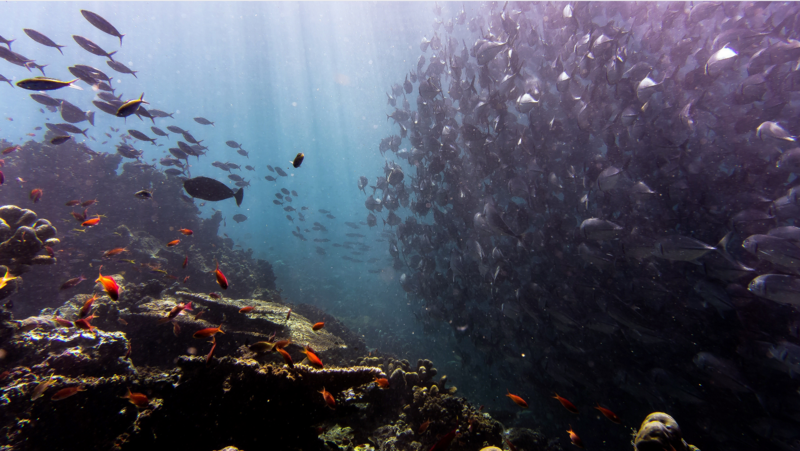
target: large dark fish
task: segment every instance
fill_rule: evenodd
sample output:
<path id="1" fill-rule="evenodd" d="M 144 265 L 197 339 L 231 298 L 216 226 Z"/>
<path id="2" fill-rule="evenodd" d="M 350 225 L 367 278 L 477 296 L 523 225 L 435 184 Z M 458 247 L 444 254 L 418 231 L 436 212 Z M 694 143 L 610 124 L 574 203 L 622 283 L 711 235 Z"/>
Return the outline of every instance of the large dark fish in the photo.
<path id="1" fill-rule="evenodd" d="M 100 30 L 112 36 L 118 37 L 120 41 L 120 45 L 122 45 L 122 39 L 124 35 L 119 33 L 119 31 L 105 19 L 97 14 L 87 10 L 81 10 L 81 14 L 94 26 Z"/>
<path id="2" fill-rule="evenodd" d="M 248 219 L 247 216 L 246 216 L 242 214 L 237 214 L 233 216 L 233 219 L 238 223 L 240 223 L 245 221 Z"/>
<path id="3" fill-rule="evenodd" d="M 31 29 L 22 29 L 30 38 L 39 43 L 45 46 L 56 48 L 63 56 L 63 51 L 60 49 L 65 46 L 57 44 L 46 36 L 39 32 L 35 30 Z"/>
<path id="4" fill-rule="evenodd" d="M 133 71 L 123 64 L 113 60 L 108 60 L 110 61 L 106 61 L 107 65 L 117 72 L 125 74 L 130 74 L 137 78 L 136 73 L 139 71 Z"/>
<path id="5" fill-rule="evenodd" d="M 16 83 L 17 86 L 27 90 L 38 91 L 43 91 L 60 89 L 64 87 L 72 87 L 81 90 L 83 89 L 73 84 L 78 80 L 77 78 L 68 82 L 45 77 L 37 77 L 35 78 L 22 80 Z"/>
<path id="6" fill-rule="evenodd" d="M 89 40 L 81 36 L 77 35 L 73 35 L 73 39 L 84 49 L 89 52 L 98 56 L 106 57 L 113 60 L 112 55 L 117 51 L 109 53 L 104 50 L 96 44 Z"/>
<path id="7" fill-rule="evenodd" d="M 235 192 L 226 185 L 216 180 L 206 177 L 201 176 L 195 178 L 189 179 L 184 182 L 184 188 L 189 195 L 193 197 L 209 201 L 219 201 L 234 197 L 239 207 L 243 199 L 243 187 Z"/>

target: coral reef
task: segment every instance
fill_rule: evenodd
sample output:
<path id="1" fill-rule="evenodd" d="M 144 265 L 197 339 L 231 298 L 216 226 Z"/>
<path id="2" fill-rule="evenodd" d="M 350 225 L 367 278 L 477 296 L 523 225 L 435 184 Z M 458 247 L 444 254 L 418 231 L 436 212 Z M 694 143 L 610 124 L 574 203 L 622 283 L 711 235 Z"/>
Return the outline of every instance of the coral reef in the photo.
<path id="1" fill-rule="evenodd" d="M 4 274 L 8 274 L 9 278 L 27 271 L 29 265 L 48 265 L 56 263 L 56 259 L 47 254 L 39 255 L 45 250 L 45 246 L 53 247 L 59 244 L 59 239 L 55 237 L 58 230 L 47 220 L 38 218 L 35 212 L 12 205 L 0 206 L 0 264 Z M 15 278 L 3 283 L 4 286 L 0 286 L 0 299 L 7 297 L 21 286 L 21 278 Z"/>
<path id="2" fill-rule="evenodd" d="M 665 451 L 669 450 L 680 451 L 699 451 L 695 446 L 687 444 L 683 439 L 680 428 L 677 422 L 668 414 L 661 412 L 655 412 L 648 415 L 644 420 L 634 438 L 634 447 L 636 451 Z"/>

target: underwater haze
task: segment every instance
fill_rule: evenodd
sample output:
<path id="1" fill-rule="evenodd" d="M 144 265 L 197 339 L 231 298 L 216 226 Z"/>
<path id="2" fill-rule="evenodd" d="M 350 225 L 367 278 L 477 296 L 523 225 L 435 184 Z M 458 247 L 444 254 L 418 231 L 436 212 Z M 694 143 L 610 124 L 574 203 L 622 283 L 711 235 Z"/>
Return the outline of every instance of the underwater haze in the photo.
<path id="1" fill-rule="evenodd" d="M 53 443 L 15 426 L 40 415 L 42 425 L 71 415 L 41 402 L 97 398 L 111 372 L 128 378 L 129 423 L 106 426 L 109 436 L 93 438 L 96 449 L 137 449 L 171 443 L 174 412 L 220 409 L 196 421 L 196 441 L 206 446 L 262 447 L 258 434 L 208 432 L 222 422 L 257 418 L 285 416 L 267 428 L 280 449 L 466 450 L 629 449 L 648 450 L 800 450 L 800 203 L 797 198 L 800 168 L 800 5 L 788 2 L 55 2 L 9 3 L 0 6 L 0 139 L 2 143 L 0 262 L 7 270 L 0 282 L 8 344 L 0 346 L 6 404 L 3 447 L 33 450 Z M 62 343 L 79 343 L 88 358 L 69 365 Z M 180 385 L 214 394 L 207 405 L 182 396 Z M 86 293 L 97 271 L 95 298 Z M 109 358 L 99 369 L 85 362 Z"/>

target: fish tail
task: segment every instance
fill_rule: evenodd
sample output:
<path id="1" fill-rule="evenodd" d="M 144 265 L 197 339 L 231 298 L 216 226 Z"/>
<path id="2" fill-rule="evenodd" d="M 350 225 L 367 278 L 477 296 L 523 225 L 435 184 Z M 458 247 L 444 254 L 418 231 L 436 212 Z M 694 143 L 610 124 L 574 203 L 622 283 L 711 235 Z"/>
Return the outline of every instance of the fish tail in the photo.
<path id="1" fill-rule="evenodd" d="M 243 188 L 241 188 L 234 194 L 234 198 L 236 199 L 237 206 L 240 206 L 242 202 L 243 198 Z"/>
<path id="2" fill-rule="evenodd" d="M 106 56 L 112 61 L 114 61 L 113 57 L 111 56 L 113 55 L 118 52 L 116 51 L 110 53 Z"/>
<path id="3" fill-rule="evenodd" d="M 122 38 L 126 35 L 122 34 L 120 36 L 119 34 L 120 46 L 122 46 Z"/>

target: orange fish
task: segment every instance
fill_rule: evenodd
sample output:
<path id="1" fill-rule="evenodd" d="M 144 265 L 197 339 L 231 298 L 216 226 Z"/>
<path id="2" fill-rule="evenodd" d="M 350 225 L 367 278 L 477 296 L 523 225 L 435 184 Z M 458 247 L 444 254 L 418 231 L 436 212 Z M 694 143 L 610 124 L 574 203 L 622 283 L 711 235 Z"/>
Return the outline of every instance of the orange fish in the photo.
<path id="1" fill-rule="evenodd" d="M 429 451 L 438 451 L 442 450 L 447 449 L 451 442 L 453 441 L 457 434 L 457 427 L 444 436 L 435 444 L 431 447 Z"/>
<path id="2" fill-rule="evenodd" d="M 178 230 L 180 231 L 179 232 L 187 236 L 191 236 L 193 235 L 193 231 L 191 229 L 187 229 L 183 228 Z"/>
<path id="3" fill-rule="evenodd" d="M 210 351 L 206 357 L 206 364 L 208 364 L 212 356 L 215 349 L 216 345 L 215 337 L 212 337 L 213 343 L 212 347 Z"/>
<path id="4" fill-rule="evenodd" d="M 325 324 L 324 322 L 318 322 L 313 325 L 312 328 L 313 331 L 317 331 L 323 328 Z"/>
<path id="5" fill-rule="evenodd" d="M 61 326 L 68 327 L 73 327 L 73 323 L 72 322 L 58 316 L 54 316 L 53 319 L 55 322 Z"/>
<path id="6" fill-rule="evenodd" d="M 90 316 L 76 320 L 74 323 L 75 327 L 82 330 L 94 331 L 95 327 L 90 324 L 90 321 L 95 318 L 95 314 Z"/>
<path id="7" fill-rule="evenodd" d="M 75 386 L 71 387 L 64 388 L 56 392 L 51 398 L 51 400 L 56 401 L 62 400 L 74 395 L 81 391 L 85 391 L 85 388 L 82 386 Z"/>
<path id="8" fill-rule="evenodd" d="M 109 257 L 117 255 L 121 253 L 129 251 L 126 249 L 128 248 L 115 248 L 104 252 L 103 257 Z"/>
<path id="9" fill-rule="evenodd" d="M 252 306 L 245 306 L 239 310 L 239 313 L 248 313 L 254 310 L 256 308 Z"/>
<path id="10" fill-rule="evenodd" d="M 172 247 L 178 245 L 180 242 L 180 240 L 178 239 L 170 241 L 165 245 L 168 247 Z"/>
<path id="11" fill-rule="evenodd" d="M 205 338 L 212 337 L 218 333 L 224 334 L 224 331 L 221 330 L 221 323 L 219 327 L 214 327 L 202 329 L 198 331 L 193 334 L 193 338 Z"/>
<path id="12" fill-rule="evenodd" d="M 78 317 L 81 318 L 85 317 L 89 314 L 94 301 L 97 299 L 98 295 L 95 294 L 94 296 L 87 300 L 81 308 L 78 313 Z"/>
<path id="13" fill-rule="evenodd" d="M 600 411 L 603 415 L 611 421 L 617 424 L 622 424 L 621 420 L 615 413 L 608 409 L 602 407 L 598 404 L 595 408 Z"/>
<path id="14" fill-rule="evenodd" d="M 180 326 L 177 321 L 173 321 L 173 333 L 177 338 L 180 334 L 181 330 Z"/>
<path id="15" fill-rule="evenodd" d="M 289 353 L 282 347 L 277 347 L 277 344 L 275 348 L 279 353 L 280 353 L 283 358 L 285 362 L 289 367 L 293 368 L 293 362 L 291 357 Z"/>
<path id="16" fill-rule="evenodd" d="M 16 146 L 12 146 L 5 149 L 2 152 L 3 155 L 6 155 L 15 151 L 21 149 L 21 146 L 17 145 Z"/>
<path id="17" fill-rule="evenodd" d="M 578 435 L 572 430 L 570 425 L 570 429 L 567 432 L 569 433 L 570 439 L 574 445 L 580 448 L 584 448 L 582 441 Z"/>
<path id="18" fill-rule="evenodd" d="M 276 349 L 281 348 L 283 348 L 291 344 L 291 340 L 281 340 L 277 342 L 276 342 L 274 346 Z"/>
<path id="19" fill-rule="evenodd" d="M 186 255 L 182 265 L 182 269 L 183 268 L 185 269 L 188 265 L 189 257 L 190 256 Z"/>
<path id="20" fill-rule="evenodd" d="M 324 386 L 323 389 L 318 393 L 321 393 L 328 407 L 335 411 L 336 404 L 335 399 L 331 393 L 325 390 Z"/>
<path id="21" fill-rule="evenodd" d="M 82 202 L 79 200 L 71 200 L 66 203 L 66 207 L 67 206 L 73 207 L 78 205 Z"/>
<path id="22" fill-rule="evenodd" d="M 105 290 L 111 299 L 117 301 L 119 297 L 119 286 L 113 278 L 103 276 L 101 272 L 103 266 L 101 266 L 99 271 L 100 271 L 98 279 L 94 282 L 101 282 Z"/>
<path id="23" fill-rule="evenodd" d="M 167 322 L 173 319 L 179 315 L 183 310 L 192 310 L 191 302 L 185 304 L 181 302 L 171 309 L 171 310 L 166 317 L 159 319 L 158 324 L 162 324 Z"/>
<path id="24" fill-rule="evenodd" d="M 190 277 L 191 276 L 185 276 L 182 282 L 184 284 L 186 284 L 188 281 Z"/>
<path id="25" fill-rule="evenodd" d="M 578 408 L 572 403 L 568 400 L 562 397 L 561 397 L 556 393 L 554 397 L 554 399 L 555 399 L 559 400 L 562 405 L 570 412 L 573 413 L 578 414 Z"/>
<path id="26" fill-rule="evenodd" d="M 507 390 L 508 393 L 505 396 L 509 397 L 512 401 L 520 407 L 523 408 L 528 408 L 528 406 L 527 402 L 520 397 L 516 395 L 512 394 Z"/>
<path id="27" fill-rule="evenodd" d="M 418 434 L 420 434 L 420 435 L 426 432 L 430 424 L 430 420 L 429 419 L 422 423 L 418 429 Z"/>
<path id="28" fill-rule="evenodd" d="M 389 386 L 389 380 L 386 378 L 379 378 L 375 375 L 375 383 L 381 388 L 388 388 Z"/>
<path id="29" fill-rule="evenodd" d="M 43 194 L 43 190 L 38 188 L 37 189 L 33 189 L 30 193 L 30 199 L 35 203 L 37 203 L 41 198 Z"/>
<path id="30" fill-rule="evenodd" d="M 315 353 L 307 346 L 305 346 L 303 351 L 300 351 L 304 354 L 305 354 L 308 359 L 314 366 L 319 366 L 317 367 L 323 368 L 323 363 Z"/>
<path id="31" fill-rule="evenodd" d="M 219 265 L 217 260 L 216 264 L 216 268 L 214 272 L 216 279 L 217 282 L 223 290 L 228 288 L 228 283 L 227 279 L 224 275 L 219 269 Z"/>
<path id="32" fill-rule="evenodd" d="M 81 224 L 84 227 L 94 226 L 98 224 L 99 223 L 101 218 L 99 216 L 85 221 Z"/>
<path id="33" fill-rule="evenodd" d="M 133 404 L 138 407 L 148 406 L 149 400 L 145 394 L 139 393 L 131 392 L 130 388 L 128 388 L 128 393 L 120 398 L 127 398 Z"/>
<path id="34" fill-rule="evenodd" d="M 286 321 L 288 321 L 291 315 L 292 311 L 291 307 L 287 312 Z"/>

